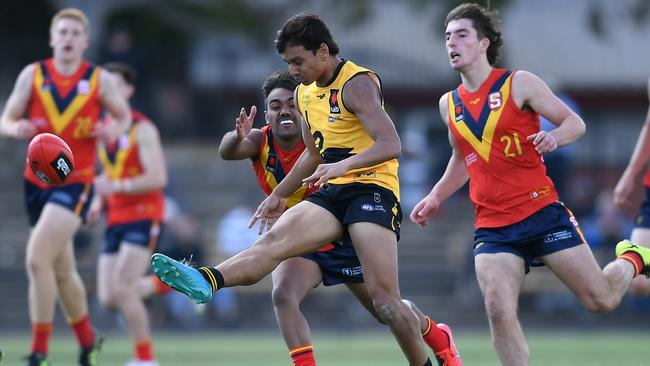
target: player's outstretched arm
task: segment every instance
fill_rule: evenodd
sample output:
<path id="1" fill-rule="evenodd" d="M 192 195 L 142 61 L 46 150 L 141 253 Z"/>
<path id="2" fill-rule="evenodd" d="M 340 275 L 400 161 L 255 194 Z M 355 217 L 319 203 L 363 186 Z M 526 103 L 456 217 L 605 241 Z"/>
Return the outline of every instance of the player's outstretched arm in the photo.
<path id="1" fill-rule="evenodd" d="M 463 158 L 456 144 L 452 133 L 448 130 L 448 137 L 453 150 L 451 158 L 443 175 L 433 188 L 430 193 L 426 196 L 415 206 L 410 215 L 411 221 L 423 227 L 438 210 L 441 204 L 464 185 L 468 181 L 469 177 Z M 440 100 L 439 105 L 441 117 L 448 126 L 447 97 L 447 93 Z"/>
<path id="2" fill-rule="evenodd" d="M 28 120 L 24 118 L 31 95 L 31 88 L 34 72 L 34 65 L 30 64 L 23 69 L 18 77 L 0 118 L 0 134 L 19 139 L 29 139 L 37 133 L 37 128 Z"/>
<path id="3" fill-rule="evenodd" d="M 112 74 L 105 70 L 101 70 L 99 90 L 102 106 L 112 117 L 110 123 L 101 123 L 96 125 L 93 136 L 100 139 L 105 142 L 109 143 L 115 140 L 131 126 L 131 115 L 129 105 L 123 94 L 119 91 L 117 82 Z"/>
<path id="4" fill-rule="evenodd" d="M 531 73 L 524 71 L 519 71 L 513 76 L 512 87 L 512 96 L 517 106 L 523 109 L 529 108 L 536 112 L 558 127 L 551 131 L 541 131 L 527 137 L 535 146 L 536 151 L 541 154 L 553 151 L 559 147 L 567 145 L 574 142 L 585 133 L 586 127 L 584 121 L 561 100 L 553 94 L 549 87 L 538 77 Z"/>
<path id="5" fill-rule="evenodd" d="M 261 234 L 266 230 L 268 231 L 284 211 L 286 204 L 286 198 L 302 186 L 304 178 L 313 173 L 316 168 L 322 161 L 320 154 L 315 144 L 313 137 L 310 133 L 309 129 L 301 118 L 303 139 L 306 147 L 291 170 L 273 191 L 260 205 L 253 216 L 249 224 L 249 228 L 252 228 L 259 219 L 260 223 L 257 233 Z"/>
<path id="6" fill-rule="evenodd" d="M 219 146 L 219 153 L 222 159 L 227 160 L 241 160 L 249 158 L 254 159 L 259 155 L 262 138 L 262 130 L 252 128 L 257 110 L 257 106 L 252 106 L 249 114 L 247 114 L 245 108 L 241 108 L 239 116 L 235 119 L 235 130 L 226 133 L 223 137 Z"/>
<path id="7" fill-rule="evenodd" d="M 617 184 L 614 190 L 614 202 L 620 207 L 629 207 L 633 205 L 632 195 L 635 186 L 636 180 L 641 172 L 645 170 L 646 164 L 650 158 L 650 104 L 648 110 L 645 121 L 638 138 L 632 155 L 624 172 Z M 647 86 L 648 97 L 650 102 L 650 77 Z"/>

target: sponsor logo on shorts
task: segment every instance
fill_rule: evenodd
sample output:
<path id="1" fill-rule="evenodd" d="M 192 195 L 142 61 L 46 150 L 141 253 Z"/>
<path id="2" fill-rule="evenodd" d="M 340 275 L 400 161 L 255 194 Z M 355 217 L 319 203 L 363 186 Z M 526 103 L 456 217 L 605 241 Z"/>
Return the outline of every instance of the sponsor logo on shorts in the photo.
<path id="1" fill-rule="evenodd" d="M 374 206 L 370 204 L 365 204 L 361 205 L 361 207 L 362 210 L 370 212 L 370 211 L 374 211 Z"/>
<path id="2" fill-rule="evenodd" d="M 544 237 L 544 242 L 547 243 L 552 243 L 558 241 L 566 240 L 571 238 L 573 237 L 573 233 L 571 231 L 567 230 L 562 230 L 564 231 L 560 231 L 549 234 Z"/>
<path id="3" fill-rule="evenodd" d="M 375 192 L 373 195 L 374 202 L 377 203 L 381 202 L 381 195 L 379 193 Z"/>
<path id="4" fill-rule="evenodd" d="M 347 276 L 353 276 L 362 275 L 363 273 L 362 267 L 361 266 L 357 266 L 355 267 L 343 268 L 341 269 L 341 273 Z"/>

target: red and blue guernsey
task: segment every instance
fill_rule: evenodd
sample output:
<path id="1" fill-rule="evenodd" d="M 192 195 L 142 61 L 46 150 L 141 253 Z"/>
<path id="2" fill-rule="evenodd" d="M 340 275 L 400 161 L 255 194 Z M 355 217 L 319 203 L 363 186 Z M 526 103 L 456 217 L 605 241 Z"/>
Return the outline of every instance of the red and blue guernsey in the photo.
<path id="1" fill-rule="evenodd" d="M 527 141 L 527 137 L 540 131 L 539 113 L 524 111 L 517 107 L 511 95 L 512 79 L 515 71 L 494 68 L 487 79 L 476 92 L 469 92 L 461 85 L 456 89 L 448 93 L 448 105 L 449 127 L 464 158 L 469 175 L 470 187 L 470 197 L 476 209 L 476 228 L 503 227 L 520 221 L 546 206 L 559 200 L 553 182 L 547 175 L 542 156 L 534 149 L 532 142 Z"/>
<path id="2" fill-rule="evenodd" d="M 141 124 L 151 123 L 147 117 L 132 109 L 132 124 L 129 130 L 121 135 L 117 141 L 107 146 L 100 143 L 98 152 L 100 160 L 106 172 L 112 180 L 116 180 L 136 177 L 142 175 L 144 171 L 143 165 L 140 159 L 136 135 L 136 127 Z M 116 225 L 148 220 L 161 223 L 164 213 L 164 195 L 162 189 L 135 194 L 117 193 L 113 194 L 108 198 L 107 213 L 109 227 Z"/>
<path id="3" fill-rule="evenodd" d="M 95 174 L 94 169 L 96 153 L 96 138 L 91 135 L 100 118 L 101 104 L 99 96 L 99 77 L 101 68 L 84 61 L 72 76 L 63 76 L 55 70 L 53 58 L 48 60 L 35 63 L 31 97 L 28 106 L 28 119 L 37 127 L 37 133 L 52 133 L 62 138 L 69 146 L 74 154 L 75 168 L 66 181 L 65 185 L 80 183 L 87 184 L 92 183 Z M 41 188 L 48 188 L 47 184 L 38 179 L 26 165 L 23 176 L 30 182 Z"/>
<path id="4" fill-rule="evenodd" d="M 282 150 L 274 141 L 271 126 L 267 125 L 261 129 L 263 135 L 261 145 L 260 153 L 253 162 L 253 167 L 256 173 L 259 185 L 266 195 L 270 195 L 273 190 L 284 178 L 293 167 L 305 148 L 304 142 L 301 140 L 296 148 L 291 151 Z M 308 190 L 306 186 L 302 186 L 287 198 L 287 207 L 289 208 L 297 204 L 319 187 L 313 187 Z"/>

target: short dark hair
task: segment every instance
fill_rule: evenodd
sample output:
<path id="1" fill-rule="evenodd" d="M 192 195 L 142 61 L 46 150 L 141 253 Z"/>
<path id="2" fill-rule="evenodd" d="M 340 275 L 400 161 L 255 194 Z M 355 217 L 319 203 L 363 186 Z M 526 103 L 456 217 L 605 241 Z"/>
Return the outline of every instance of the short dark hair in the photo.
<path id="1" fill-rule="evenodd" d="M 270 75 L 265 81 L 262 87 L 262 91 L 265 99 L 266 100 L 273 89 L 282 88 L 294 92 L 294 91 L 298 84 L 298 82 L 294 77 L 290 75 L 289 71 L 285 69 L 286 70 L 277 70 Z"/>
<path id="2" fill-rule="evenodd" d="M 128 64 L 116 62 L 110 62 L 103 65 L 103 68 L 110 72 L 120 74 L 127 83 L 134 86 L 136 81 L 136 73 L 134 69 L 130 66 Z"/>
<path id="3" fill-rule="evenodd" d="M 309 13 L 299 13 L 286 21 L 281 30 L 278 30 L 275 42 L 276 48 L 279 54 L 284 53 L 287 47 L 302 45 L 306 49 L 315 53 L 323 43 L 328 46 L 330 55 L 337 55 L 339 52 L 339 48 L 326 24 L 318 15 Z"/>
<path id="4" fill-rule="evenodd" d="M 449 12 L 444 23 L 445 29 L 452 20 L 467 19 L 472 20 L 472 25 L 476 30 L 479 39 L 486 37 L 491 42 L 486 52 L 489 64 L 494 66 L 499 59 L 500 48 L 503 44 L 501 29 L 501 22 L 498 15 L 498 12 L 489 10 L 475 3 L 467 3 L 459 6 Z"/>

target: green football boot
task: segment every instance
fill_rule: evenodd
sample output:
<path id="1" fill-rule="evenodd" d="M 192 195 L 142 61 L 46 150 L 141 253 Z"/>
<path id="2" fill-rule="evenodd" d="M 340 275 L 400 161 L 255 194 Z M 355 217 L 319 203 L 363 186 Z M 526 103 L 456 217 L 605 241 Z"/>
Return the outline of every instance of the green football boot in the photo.
<path id="1" fill-rule="evenodd" d="M 644 275 L 650 278 L 650 248 L 643 247 L 635 244 L 628 240 L 622 240 L 617 244 L 615 252 L 617 257 L 619 257 L 625 253 L 629 252 L 633 252 L 639 255 L 642 260 L 644 265 L 642 269 L 640 270 L 640 274 Z"/>
<path id="2" fill-rule="evenodd" d="M 213 293 L 211 284 L 203 276 L 197 269 L 168 257 L 162 254 L 156 253 L 151 258 L 151 264 L 155 275 L 164 283 L 170 287 L 184 294 L 197 304 L 207 303 L 211 298 Z"/>
<path id="3" fill-rule="evenodd" d="M 99 365 L 98 357 L 101 350 L 104 339 L 102 334 L 98 330 L 94 329 L 95 340 L 92 346 L 86 347 L 81 349 L 79 356 L 79 366 L 95 366 Z"/>

